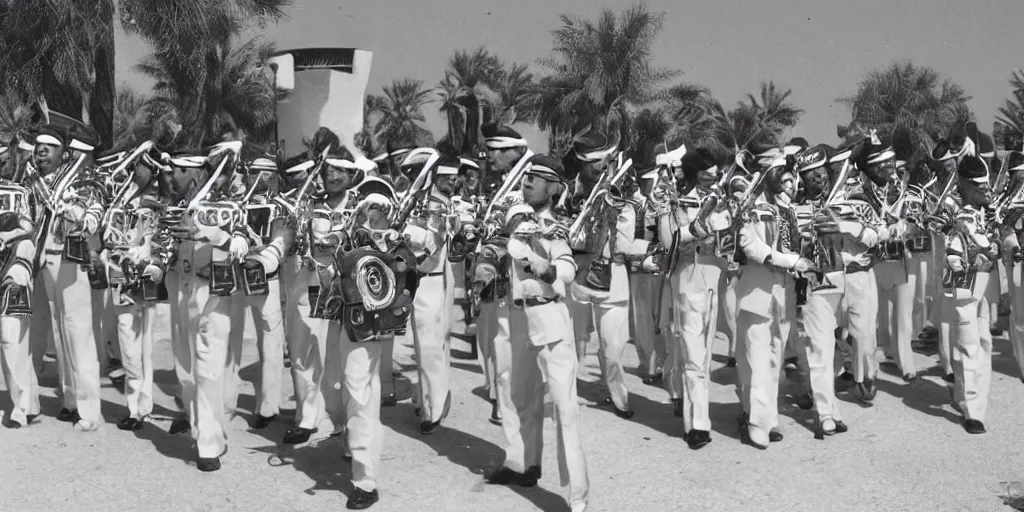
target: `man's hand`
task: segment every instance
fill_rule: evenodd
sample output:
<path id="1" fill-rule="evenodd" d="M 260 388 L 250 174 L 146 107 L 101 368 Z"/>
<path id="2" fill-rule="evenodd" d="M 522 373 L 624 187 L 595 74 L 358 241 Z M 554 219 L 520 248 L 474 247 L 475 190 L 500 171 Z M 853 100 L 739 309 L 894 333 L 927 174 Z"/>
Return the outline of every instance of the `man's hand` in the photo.
<path id="1" fill-rule="evenodd" d="M 793 268 L 794 271 L 800 274 L 813 271 L 818 271 L 814 263 L 808 259 L 801 256 L 796 263 Z"/>
<path id="2" fill-rule="evenodd" d="M 706 224 L 711 232 L 719 232 L 728 229 L 732 224 L 732 219 L 729 210 L 722 210 L 714 211 L 707 216 Z"/>
<path id="3" fill-rule="evenodd" d="M 82 228 L 85 233 L 91 234 L 95 233 L 98 229 L 99 225 L 99 221 L 94 215 L 88 215 L 83 218 L 82 223 Z"/>
<path id="4" fill-rule="evenodd" d="M 961 273 L 965 271 L 965 267 L 963 259 L 961 257 L 954 255 L 948 255 L 946 258 L 949 269 L 955 273 Z"/>
<path id="5" fill-rule="evenodd" d="M 525 270 L 530 273 L 538 277 L 542 276 L 547 272 L 551 264 L 548 260 L 535 255 L 534 255 L 528 259 L 529 263 Z"/>

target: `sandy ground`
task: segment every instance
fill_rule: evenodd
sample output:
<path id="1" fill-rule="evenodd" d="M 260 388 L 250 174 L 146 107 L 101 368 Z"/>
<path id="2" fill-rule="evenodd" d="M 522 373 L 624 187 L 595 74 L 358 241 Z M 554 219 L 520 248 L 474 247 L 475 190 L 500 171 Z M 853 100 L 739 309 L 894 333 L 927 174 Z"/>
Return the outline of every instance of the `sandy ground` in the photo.
<path id="1" fill-rule="evenodd" d="M 734 389 L 735 371 L 725 366 L 726 343 L 717 345 L 711 385 L 712 444 L 700 451 L 690 451 L 682 440 L 682 420 L 673 417 L 666 392 L 628 375 L 634 419 L 624 420 L 595 404 L 606 396 L 600 384 L 581 384 L 581 422 L 591 481 L 590 511 L 820 511 L 1012 511 L 1000 496 L 1024 477 L 1024 390 L 1006 340 L 997 339 L 987 435 L 966 435 L 948 403 L 949 393 L 935 370 L 936 356 L 917 354 L 920 367 L 933 369 L 911 386 L 885 373 L 874 406 L 861 406 L 852 395 L 844 395 L 843 413 L 851 432 L 821 441 L 813 440 L 810 413 L 791 405 L 795 382 L 780 404 L 785 440 L 762 452 L 740 444 L 736 424 L 739 407 Z M 80 433 L 53 418 L 60 406 L 54 395 L 56 368 L 49 363 L 42 378 L 44 418 L 26 429 L 0 429 L 0 511 L 231 511 L 236 510 L 315 511 L 344 509 L 350 471 L 335 440 L 325 439 L 325 429 L 306 445 L 294 448 L 278 444 L 292 417 L 291 378 L 285 378 L 284 414 L 264 431 L 250 432 L 245 422 L 252 407 L 257 354 L 253 339 L 247 339 L 238 416 L 229 425 L 230 449 L 219 472 L 206 474 L 195 470 L 190 439 L 165 434 L 176 407 L 170 395 L 176 388 L 168 341 L 162 338 L 156 346 L 157 414 L 143 430 L 133 433 L 118 431 L 111 422 L 94 433 Z M 535 489 L 507 488 L 484 485 L 481 474 L 502 460 L 501 432 L 486 420 L 491 409 L 481 389 L 483 378 L 458 333 L 470 331 L 459 321 L 453 341 L 453 408 L 443 428 L 431 436 L 420 436 L 409 398 L 414 371 L 411 347 L 404 342 L 397 345 L 395 361 L 402 374 L 399 406 L 382 409 L 386 430 L 378 511 L 568 511 L 558 479 L 553 423 L 546 422 L 543 478 Z M 108 423 L 125 415 L 123 396 L 104 379 L 103 411 Z M 594 375 L 599 374 L 594 346 L 585 361 Z M 627 348 L 627 365 L 632 373 L 638 360 L 632 346 Z M 167 333 L 166 308 L 157 332 Z"/>

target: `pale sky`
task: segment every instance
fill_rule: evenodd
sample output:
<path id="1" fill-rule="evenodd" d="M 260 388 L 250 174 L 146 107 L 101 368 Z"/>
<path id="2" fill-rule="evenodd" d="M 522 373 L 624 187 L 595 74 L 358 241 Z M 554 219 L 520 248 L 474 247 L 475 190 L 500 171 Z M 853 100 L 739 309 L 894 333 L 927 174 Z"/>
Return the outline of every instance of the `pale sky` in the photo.
<path id="1" fill-rule="evenodd" d="M 792 100 L 807 113 L 791 135 L 805 137 L 812 143 L 836 143 L 835 125 L 849 121 L 849 111 L 834 99 L 852 94 L 860 77 L 869 69 L 885 67 L 894 60 L 910 59 L 919 64 L 928 65 L 962 85 L 973 98 L 970 104 L 983 131 L 990 131 L 997 109 L 1011 92 L 1008 80 L 1013 70 L 1024 66 L 1024 0 L 862 0 L 838 2 L 803 0 L 719 0 L 715 1 L 649 0 L 649 9 L 667 14 L 654 50 L 655 65 L 682 70 L 681 81 L 703 84 L 727 107 L 759 89 L 759 82 L 770 79 L 793 92 Z M 378 0 L 372 1 L 294 0 L 287 19 L 258 32 L 282 49 L 309 47 L 354 47 L 374 52 L 368 93 L 380 93 L 381 87 L 396 78 L 411 77 L 437 85 L 453 52 L 483 45 L 506 61 L 528 63 L 539 71 L 536 60 L 550 55 L 551 31 L 559 26 L 558 14 L 567 13 L 595 19 L 602 8 L 621 9 L 633 4 L 627 2 L 580 0 L 512 0 L 505 2 L 479 0 Z M 131 69 L 149 50 L 142 41 L 117 34 L 117 80 L 143 92 L 151 85 Z M 444 123 L 435 104 L 427 107 L 429 126 L 437 136 L 444 133 Z M 516 125 L 533 146 L 544 151 L 547 139 L 534 129 Z"/>

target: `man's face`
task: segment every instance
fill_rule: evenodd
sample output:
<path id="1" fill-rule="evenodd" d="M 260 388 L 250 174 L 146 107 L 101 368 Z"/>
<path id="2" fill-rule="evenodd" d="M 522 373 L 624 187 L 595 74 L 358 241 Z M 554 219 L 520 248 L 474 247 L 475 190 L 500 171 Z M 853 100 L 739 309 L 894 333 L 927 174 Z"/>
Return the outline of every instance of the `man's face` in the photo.
<path id="1" fill-rule="evenodd" d="M 436 178 L 435 185 L 442 194 L 450 196 L 456 188 L 459 182 L 459 177 L 451 175 L 441 175 Z"/>
<path id="2" fill-rule="evenodd" d="M 703 189 L 707 189 L 717 182 L 719 175 L 718 167 L 712 167 L 711 169 L 699 171 L 697 174 L 697 183 L 699 188 Z"/>
<path id="3" fill-rule="evenodd" d="M 795 196 L 796 192 L 796 180 L 794 174 L 791 172 L 784 172 L 779 179 L 780 193 L 785 195 L 788 199 L 792 200 Z"/>
<path id="4" fill-rule="evenodd" d="M 802 184 L 807 191 L 808 197 L 816 197 L 822 194 L 825 189 L 828 185 L 829 178 L 827 170 L 823 166 L 812 170 L 804 171 L 801 175 Z"/>
<path id="5" fill-rule="evenodd" d="M 547 180 L 537 175 L 528 174 L 523 178 L 522 193 L 524 202 L 537 209 L 548 204 L 557 190 L 558 184 Z"/>
<path id="6" fill-rule="evenodd" d="M 491 168 L 498 173 L 504 173 L 510 171 L 518 160 L 520 155 L 514 148 L 498 149 L 494 149 L 488 148 L 486 152 L 486 157 Z"/>
<path id="7" fill-rule="evenodd" d="M 966 180 L 960 180 L 959 189 L 961 196 L 966 203 L 978 207 L 984 207 L 989 205 L 990 201 L 990 186 L 987 180 L 980 181 Z"/>
<path id="8" fill-rule="evenodd" d="M 328 195 L 335 197 L 344 193 L 353 185 L 353 179 L 352 172 L 329 166 L 325 170 L 323 175 L 325 188 Z"/>
<path id="9" fill-rule="evenodd" d="M 33 158 L 35 164 L 40 173 L 44 175 L 54 172 L 63 162 L 65 153 L 63 146 L 50 144 L 38 143 L 35 147 Z"/>
<path id="10" fill-rule="evenodd" d="M 474 169 L 469 169 L 471 170 L 466 171 L 464 178 L 464 188 L 467 190 L 468 194 L 475 194 L 478 188 L 479 184 L 479 175 L 478 171 Z"/>
<path id="11" fill-rule="evenodd" d="M 607 171 L 610 165 L 612 156 L 610 156 L 594 161 L 583 162 L 580 168 L 579 174 L 584 181 L 591 182 L 597 181 L 601 175 Z"/>

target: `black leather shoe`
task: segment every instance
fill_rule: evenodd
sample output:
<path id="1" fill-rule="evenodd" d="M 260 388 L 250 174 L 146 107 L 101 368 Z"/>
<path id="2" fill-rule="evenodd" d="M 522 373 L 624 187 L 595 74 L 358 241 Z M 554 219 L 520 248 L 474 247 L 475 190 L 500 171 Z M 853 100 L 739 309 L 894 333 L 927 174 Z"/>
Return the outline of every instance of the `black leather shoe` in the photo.
<path id="1" fill-rule="evenodd" d="M 381 405 L 387 407 L 391 407 L 396 406 L 398 401 L 395 393 L 391 393 L 382 397 L 381 401 Z"/>
<path id="2" fill-rule="evenodd" d="M 38 414 L 30 414 L 26 416 L 26 420 L 28 424 L 32 424 L 38 416 Z"/>
<path id="3" fill-rule="evenodd" d="M 729 357 L 726 366 L 734 369 L 737 365 L 737 361 L 735 357 Z"/>
<path id="4" fill-rule="evenodd" d="M 802 410 L 809 410 L 814 407 L 814 403 L 813 396 L 809 393 L 804 393 L 796 397 L 796 405 Z"/>
<path id="5" fill-rule="evenodd" d="M 277 415 L 274 415 L 267 417 L 257 414 L 251 419 L 249 424 L 251 429 L 257 430 L 265 428 L 268 426 L 276 419 Z"/>
<path id="6" fill-rule="evenodd" d="M 659 372 L 658 373 L 644 377 L 642 380 L 643 384 L 648 385 L 655 385 L 660 384 L 663 380 L 663 373 Z"/>
<path id="7" fill-rule="evenodd" d="M 375 489 L 372 491 L 366 491 L 359 488 L 354 488 L 352 495 L 348 499 L 346 505 L 347 509 L 358 510 L 367 509 L 379 501 L 379 492 Z"/>
<path id="8" fill-rule="evenodd" d="M 683 417 L 683 400 L 678 398 L 671 399 L 673 406 L 673 411 L 674 417 L 681 418 Z"/>
<path id="9" fill-rule="evenodd" d="M 532 478 L 536 480 L 540 479 L 542 474 L 540 466 L 531 466 L 526 469 L 525 475 Z"/>
<path id="10" fill-rule="evenodd" d="M 203 472 L 211 472 L 219 470 L 222 467 L 218 456 L 211 458 L 199 458 L 197 462 L 197 469 Z"/>
<path id="11" fill-rule="evenodd" d="M 56 417 L 60 421 L 74 423 L 78 421 L 72 418 L 77 411 L 72 411 L 67 408 L 62 408 Z"/>
<path id="12" fill-rule="evenodd" d="M 302 444 L 308 441 L 311 435 L 318 432 L 317 428 L 310 429 L 301 427 L 294 427 L 286 432 L 282 440 L 282 443 L 288 445 Z"/>
<path id="13" fill-rule="evenodd" d="M 849 430 L 847 426 L 841 421 L 834 421 L 835 425 L 836 425 L 835 432 L 835 433 L 839 434 L 840 433 L 845 433 Z"/>
<path id="14" fill-rule="evenodd" d="M 783 433 L 777 428 L 772 428 L 769 432 L 769 441 L 774 443 L 777 442 L 781 442 L 784 438 Z"/>
<path id="15" fill-rule="evenodd" d="M 636 413 L 632 410 L 621 410 L 613 406 L 616 415 L 624 419 L 631 419 Z"/>
<path id="16" fill-rule="evenodd" d="M 496 400 L 492 404 L 492 410 L 491 415 L 489 419 L 490 423 L 500 426 L 502 423 L 502 419 L 499 410 L 498 405 Z"/>
<path id="17" fill-rule="evenodd" d="M 966 419 L 963 423 L 964 430 L 971 434 L 980 434 L 987 433 L 984 424 L 980 421 L 972 419 Z"/>
<path id="18" fill-rule="evenodd" d="M 695 429 L 686 434 L 686 441 L 690 449 L 697 450 L 709 444 L 711 441 L 710 432 L 703 430 L 697 430 Z"/>
<path id="19" fill-rule="evenodd" d="M 902 376 L 903 380 L 907 383 L 911 383 L 917 380 L 919 376 L 916 374 L 907 373 Z"/>
<path id="20" fill-rule="evenodd" d="M 860 392 L 861 396 L 861 400 L 867 402 L 871 402 L 876 397 L 877 393 L 877 388 L 875 387 L 873 379 L 865 378 L 863 382 L 858 384 L 858 388 Z"/>
<path id="21" fill-rule="evenodd" d="M 4 417 L 1 423 L 3 427 L 10 429 L 17 429 L 21 428 L 21 424 L 17 422 L 12 420 L 8 417 Z"/>
<path id="22" fill-rule="evenodd" d="M 952 373 L 948 373 L 950 374 L 946 374 L 943 378 L 944 381 L 948 383 L 954 383 L 955 381 L 955 375 Z"/>
<path id="23" fill-rule="evenodd" d="M 424 421 L 420 423 L 420 431 L 422 435 L 427 435 L 431 434 L 440 426 L 440 422 Z"/>
<path id="24" fill-rule="evenodd" d="M 177 435 L 190 432 L 191 429 L 189 421 L 185 419 L 177 419 L 172 421 L 168 431 L 168 435 Z"/>
<path id="25" fill-rule="evenodd" d="M 116 426 L 120 430 L 124 431 L 128 431 L 141 430 L 143 427 L 143 423 L 141 420 L 131 417 L 125 417 L 118 422 Z"/>
<path id="26" fill-rule="evenodd" d="M 497 485 L 517 485 L 521 487 L 531 487 L 536 485 L 538 478 L 531 473 L 529 469 L 527 473 L 519 473 L 506 467 L 485 474 L 485 480 L 488 484 Z M 537 471 L 539 474 L 539 467 Z"/>

